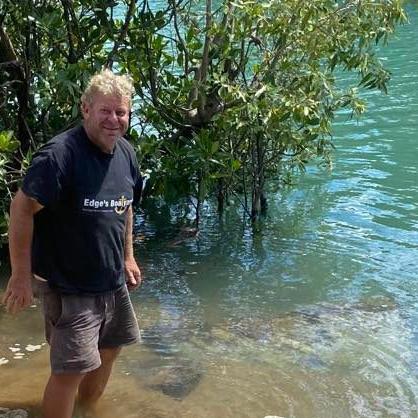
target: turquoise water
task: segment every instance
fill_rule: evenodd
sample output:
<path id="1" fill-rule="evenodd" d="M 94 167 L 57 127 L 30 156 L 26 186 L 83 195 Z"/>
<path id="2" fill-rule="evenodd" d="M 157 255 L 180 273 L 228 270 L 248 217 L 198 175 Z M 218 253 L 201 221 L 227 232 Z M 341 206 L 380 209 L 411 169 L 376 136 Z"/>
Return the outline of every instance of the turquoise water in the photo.
<path id="1" fill-rule="evenodd" d="M 408 7 L 411 23 L 399 29 L 396 39 L 380 52 L 393 74 L 388 97 L 375 92 L 364 92 L 369 104 L 367 114 L 357 122 L 342 112 L 338 117 L 334 133 L 336 148 L 333 171 L 324 171 L 312 166 L 294 189 L 283 190 L 269 197 L 269 213 L 259 234 L 244 223 L 234 204 L 229 207 L 221 221 L 209 205 L 204 208 L 207 216 L 198 238 L 179 239 L 175 213 L 163 208 L 138 214 L 136 233 L 136 254 L 142 265 L 145 281 L 140 291 L 132 296 L 142 331 L 143 345 L 126 349 L 116 365 L 112 380 L 98 411 L 99 417 L 263 418 L 267 415 L 300 418 L 418 417 L 418 209 L 417 140 L 418 90 L 417 5 Z M 0 311 L 0 373 L 0 405 L 26 408 L 37 417 L 40 396 L 48 371 L 48 350 L 44 345 L 39 306 L 34 306 L 14 320 Z"/>

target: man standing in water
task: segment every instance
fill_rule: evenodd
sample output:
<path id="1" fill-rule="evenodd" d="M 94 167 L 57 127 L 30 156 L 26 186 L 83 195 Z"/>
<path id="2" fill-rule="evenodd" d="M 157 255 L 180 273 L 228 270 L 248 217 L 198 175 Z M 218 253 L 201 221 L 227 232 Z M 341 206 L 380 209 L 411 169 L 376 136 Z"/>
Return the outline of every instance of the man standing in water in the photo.
<path id="1" fill-rule="evenodd" d="M 103 392 L 109 378 L 112 366 L 122 346 L 139 342 L 139 329 L 128 292 L 141 284 L 141 272 L 134 258 L 132 243 L 133 203 L 138 199 L 141 188 L 141 179 L 134 151 L 123 137 L 128 128 L 133 86 L 130 77 L 115 75 L 107 69 L 93 76 L 82 97 L 83 125 L 69 130 L 55 137 L 38 151 L 11 205 L 9 239 L 12 273 L 3 300 L 9 312 L 16 313 L 32 304 L 32 279 L 39 291 L 43 304 L 47 340 L 50 346 L 51 375 L 45 390 L 43 402 L 44 418 L 68 418 L 72 416 L 76 395 L 81 405 L 92 406 Z"/>

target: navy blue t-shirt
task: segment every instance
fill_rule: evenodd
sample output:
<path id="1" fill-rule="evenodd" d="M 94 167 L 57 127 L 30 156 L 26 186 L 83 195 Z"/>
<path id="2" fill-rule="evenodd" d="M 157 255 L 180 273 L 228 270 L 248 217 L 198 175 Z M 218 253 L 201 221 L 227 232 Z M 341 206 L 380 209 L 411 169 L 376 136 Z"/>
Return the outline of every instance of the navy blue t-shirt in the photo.
<path id="1" fill-rule="evenodd" d="M 128 142 L 122 138 L 117 141 L 113 154 L 104 153 L 89 140 L 83 127 L 79 126 L 56 136 L 36 153 L 24 179 L 22 190 L 28 196 L 37 200 L 44 208 L 34 216 L 34 233 L 32 249 L 32 265 L 33 273 L 47 279 L 50 286 L 66 293 L 79 293 L 94 294 L 106 292 L 118 288 L 125 282 L 124 259 L 125 228 L 127 208 L 139 198 L 142 182 L 134 150 Z"/>

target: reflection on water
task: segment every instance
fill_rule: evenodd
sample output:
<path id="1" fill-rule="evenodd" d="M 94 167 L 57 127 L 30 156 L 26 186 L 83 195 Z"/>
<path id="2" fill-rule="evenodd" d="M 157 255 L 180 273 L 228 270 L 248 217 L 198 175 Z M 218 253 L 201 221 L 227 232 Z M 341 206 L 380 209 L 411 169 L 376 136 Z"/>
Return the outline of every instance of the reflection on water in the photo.
<path id="1" fill-rule="evenodd" d="M 117 416 L 130 417 L 253 417 L 271 415 L 287 417 L 416 417 L 417 378 L 410 376 L 414 355 L 411 346 L 411 333 L 394 300 L 388 297 L 373 297 L 354 303 L 304 305 L 295 311 L 270 314 L 256 312 L 240 317 L 218 318 L 216 313 L 204 317 L 197 307 L 185 307 L 179 298 L 162 295 L 160 301 L 152 301 L 151 297 L 135 304 L 143 333 L 142 345 L 126 348 L 119 360 L 105 397 L 98 407 L 97 416 L 105 418 Z M 38 307 L 34 307 L 13 321 L 3 313 L 0 319 L 1 350 L 0 356 L 10 361 L 1 366 L 0 405 L 11 408 L 25 408 L 34 417 L 39 417 L 39 402 L 48 374 L 48 349 L 33 343 L 42 341 L 42 322 Z M 25 354 L 21 357 L 15 357 L 19 351 Z"/>
<path id="2" fill-rule="evenodd" d="M 418 268 L 418 194 L 416 120 L 418 109 L 416 29 L 417 10 L 410 8 L 412 25 L 401 29 L 391 48 L 383 51 L 394 74 L 389 97 L 367 91 L 370 112 L 358 122 L 339 114 L 334 135 L 337 146 L 335 168 L 330 174 L 312 167 L 296 189 L 284 190 L 270 197 L 270 211 L 260 235 L 243 223 L 240 212 L 231 204 L 224 219 L 219 220 L 209 204 L 205 209 L 208 216 L 198 237 L 180 235 L 175 213 L 165 207 L 154 208 L 137 218 L 136 249 L 146 280 L 141 290 L 132 297 L 142 331 L 142 345 L 126 348 L 118 361 L 108 389 L 97 411 L 97 417 L 186 418 L 262 418 L 268 415 L 299 418 L 367 418 L 418 417 L 418 288 L 416 279 Z M 0 307 L 0 407 L 23 408 L 30 411 L 31 417 L 40 417 L 39 404 L 48 374 L 48 349 L 44 342 L 42 320 L 39 307 L 33 306 L 16 318 L 11 318 Z M 0 274 L 0 288 L 4 288 L 5 274 Z"/>

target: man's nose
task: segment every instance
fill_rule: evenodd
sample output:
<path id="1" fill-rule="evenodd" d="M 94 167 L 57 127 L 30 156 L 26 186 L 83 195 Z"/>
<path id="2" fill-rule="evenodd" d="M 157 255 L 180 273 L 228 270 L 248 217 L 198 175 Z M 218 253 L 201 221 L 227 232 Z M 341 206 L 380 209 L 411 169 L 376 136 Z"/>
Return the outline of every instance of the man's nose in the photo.
<path id="1" fill-rule="evenodd" d="M 118 117 L 116 112 L 115 111 L 111 111 L 108 116 L 108 119 L 113 122 L 117 123 L 118 121 Z"/>

